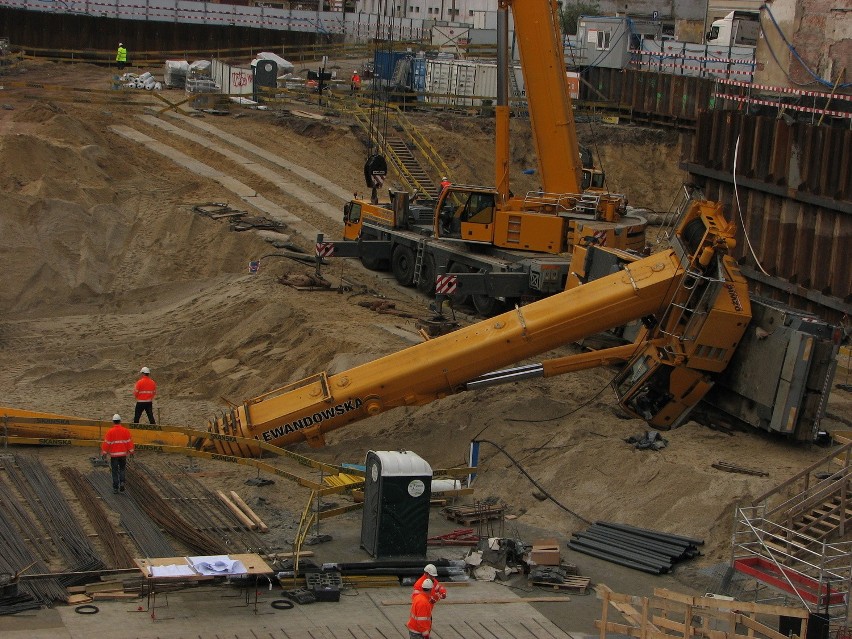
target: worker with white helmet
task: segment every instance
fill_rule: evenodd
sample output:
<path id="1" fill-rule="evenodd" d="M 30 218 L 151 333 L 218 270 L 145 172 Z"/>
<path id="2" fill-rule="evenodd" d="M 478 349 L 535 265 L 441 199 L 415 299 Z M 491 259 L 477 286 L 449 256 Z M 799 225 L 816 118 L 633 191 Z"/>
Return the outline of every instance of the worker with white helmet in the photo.
<path id="1" fill-rule="evenodd" d="M 415 582 L 412 594 L 412 599 L 423 592 L 423 583 L 428 579 L 432 584 L 429 595 L 433 604 L 442 599 L 446 599 L 447 591 L 439 582 L 437 578 L 438 574 L 437 567 L 431 563 L 425 566 L 423 575 Z"/>
<path id="2" fill-rule="evenodd" d="M 106 433 L 101 448 L 103 458 L 109 457 L 112 475 L 113 493 L 125 492 L 125 482 L 127 458 L 134 453 L 134 446 L 130 432 L 121 422 L 120 414 L 114 414 L 112 418 L 112 426 Z"/>
<path id="3" fill-rule="evenodd" d="M 121 42 L 118 45 L 116 56 L 115 58 L 119 71 L 123 70 L 127 62 L 127 50 Z"/>
<path id="4" fill-rule="evenodd" d="M 406 625 L 409 631 L 409 639 L 426 639 L 430 636 L 432 624 L 432 611 L 434 604 L 430 596 L 433 588 L 433 583 L 431 579 L 424 579 L 421 585 L 421 590 L 414 596 L 411 607 L 409 620 Z"/>
<path id="5" fill-rule="evenodd" d="M 448 188 L 451 186 L 451 181 L 445 176 L 443 176 L 440 181 L 441 193 L 442 193 Z"/>
<path id="6" fill-rule="evenodd" d="M 146 366 L 140 370 L 141 377 L 137 381 L 134 388 L 134 395 L 137 401 L 136 404 L 133 423 L 138 423 L 143 411 L 147 416 L 148 420 L 151 425 L 156 423 L 153 412 L 153 401 L 157 392 L 157 384 L 150 376 L 150 369 Z"/>

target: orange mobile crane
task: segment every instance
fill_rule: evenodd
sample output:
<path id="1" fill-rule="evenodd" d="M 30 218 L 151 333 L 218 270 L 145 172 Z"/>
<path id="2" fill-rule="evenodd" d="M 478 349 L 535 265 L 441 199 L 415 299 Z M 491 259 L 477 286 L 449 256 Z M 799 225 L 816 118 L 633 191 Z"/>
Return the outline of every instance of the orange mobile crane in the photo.
<path id="1" fill-rule="evenodd" d="M 615 362 L 628 362 L 613 383 L 622 408 L 659 430 L 680 426 L 702 402 L 733 360 L 747 390 L 741 391 L 731 379 L 717 389 L 717 401 L 700 409 L 797 438 L 804 439 L 814 436 L 833 371 L 829 362 L 837 351 L 838 333 L 809 334 L 808 322 L 778 343 L 760 340 L 768 328 L 784 336 L 784 326 L 773 317 L 760 317 L 766 327 L 746 333 L 753 314 L 747 284 L 729 251 L 735 244 L 733 224 L 727 223 L 717 202 L 688 200 L 666 250 L 641 258 L 617 250 L 595 249 L 585 265 L 610 272 L 595 279 L 585 274 L 581 285 L 332 376 L 322 372 L 245 402 L 207 425 L 212 433 L 250 437 L 282 447 L 305 440 L 311 446 L 323 446 L 325 433 L 399 406 L 422 405 L 466 390 L 533 377 L 546 377 Z M 502 368 L 634 320 L 641 320 L 643 328 L 634 343 L 509 369 Z M 229 454 L 245 454 L 225 441 L 215 441 L 216 450 Z M 774 348 L 784 351 L 774 372 L 766 366 L 775 362 Z M 762 403 L 768 405 L 769 415 L 751 415 Z M 760 388 L 761 397 L 747 397 L 750 387 Z M 754 385 L 754 376 L 764 380 Z"/>
<path id="2" fill-rule="evenodd" d="M 325 433 L 400 406 L 423 405 L 459 392 L 534 377 L 547 377 L 607 364 L 628 362 L 613 382 L 622 408 L 657 429 L 675 428 L 696 415 L 745 424 L 804 440 L 814 437 L 827 400 L 839 341 L 838 329 L 761 302 L 752 307 L 746 283 L 729 251 L 734 244 L 734 227 L 724 219 L 718 203 L 697 199 L 687 201 L 667 249 L 643 258 L 612 249 L 592 248 L 583 264 L 582 285 L 334 375 L 322 372 L 248 400 L 208 422 L 205 437 L 195 437 L 194 446 L 226 456 L 258 456 L 260 447 L 247 442 L 258 441 L 282 447 L 305 441 L 313 447 L 323 446 Z M 608 329 L 641 319 L 642 329 L 633 343 L 511 368 L 504 368 Z M 73 418 L 0 408 L 5 430 L 9 435 L 64 438 L 74 437 Z M 147 440 L 175 444 L 158 431 Z"/>
<path id="3" fill-rule="evenodd" d="M 625 215 L 626 198 L 604 191 L 603 173 L 582 167 L 565 66 L 556 3 L 551 0 L 517 1 L 503 0 L 498 13 L 498 95 L 496 113 L 495 187 L 450 184 L 432 202 L 411 204 L 408 192 L 391 192 L 391 201 L 380 204 L 376 200 L 353 199 L 344 209 L 344 242 L 326 242 L 322 252 L 339 257 L 357 257 L 370 269 L 391 269 L 400 285 L 416 285 L 424 294 L 433 295 L 437 274 L 454 274 L 455 303 L 471 302 L 480 315 L 489 316 L 511 304 L 528 302 L 565 290 L 573 247 L 590 243 L 640 252 L 645 247 L 645 218 Z M 522 197 L 512 195 L 509 187 L 508 8 L 512 8 L 542 189 Z M 385 170 L 385 162 L 370 158 L 364 172 L 369 186 L 376 192 L 372 166 Z"/>

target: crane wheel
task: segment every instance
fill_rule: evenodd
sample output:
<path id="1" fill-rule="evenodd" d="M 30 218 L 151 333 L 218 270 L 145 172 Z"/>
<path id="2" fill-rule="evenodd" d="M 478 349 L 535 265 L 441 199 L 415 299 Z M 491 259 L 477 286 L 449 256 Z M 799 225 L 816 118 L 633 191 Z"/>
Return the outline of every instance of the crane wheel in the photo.
<path id="1" fill-rule="evenodd" d="M 476 294 L 471 296 L 472 298 L 473 305 L 479 315 L 486 318 L 496 315 L 505 310 L 506 304 L 501 300 L 485 295 Z"/>
<path id="2" fill-rule="evenodd" d="M 370 256 L 361 256 L 360 258 L 362 265 L 369 270 L 376 271 L 383 271 L 388 269 L 388 260 Z"/>
<path id="3" fill-rule="evenodd" d="M 415 265 L 415 256 L 413 250 L 405 246 L 397 246 L 393 251 L 391 263 L 392 271 L 395 277 L 400 284 L 404 286 L 410 286 L 413 284 Z"/>
<path id="4" fill-rule="evenodd" d="M 454 308 L 471 305 L 471 296 L 463 294 L 457 292 L 451 296 L 452 301 Z M 452 264 L 448 270 L 448 273 L 452 274 L 457 273 L 469 273 L 471 269 L 467 266 L 457 262 Z"/>
<path id="5" fill-rule="evenodd" d="M 417 286 L 418 290 L 425 295 L 431 297 L 435 296 L 436 284 L 436 270 L 434 257 L 430 255 L 426 255 L 422 260 L 420 277 Z"/>

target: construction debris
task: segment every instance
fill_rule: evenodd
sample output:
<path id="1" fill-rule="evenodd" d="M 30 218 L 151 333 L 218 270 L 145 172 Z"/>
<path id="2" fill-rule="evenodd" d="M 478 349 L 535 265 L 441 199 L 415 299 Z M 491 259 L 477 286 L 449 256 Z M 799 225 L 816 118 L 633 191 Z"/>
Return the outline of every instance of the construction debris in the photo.
<path id="1" fill-rule="evenodd" d="M 214 219 L 218 219 L 236 217 L 242 217 L 248 213 L 245 211 L 231 208 L 228 203 L 218 203 L 212 202 L 194 206 L 193 210 L 200 214 Z"/>
<path id="2" fill-rule="evenodd" d="M 557 590 L 570 591 L 579 594 L 586 594 L 591 582 L 589 577 L 577 574 L 577 567 L 573 565 L 564 565 L 562 566 L 537 566 L 532 569 L 528 577 L 528 583 L 535 586 Z"/>
<path id="3" fill-rule="evenodd" d="M 123 74 L 116 79 L 122 88 L 126 88 L 150 90 L 156 90 L 158 91 L 162 89 L 162 83 L 156 80 L 153 75 L 149 72 L 138 74 L 128 72 Z"/>
<path id="4" fill-rule="evenodd" d="M 628 437 L 624 441 L 627 443 L 633 444 L 636 449 L 642 450 L 646 449 L 659 450 L 666 447 L 669 441 L 662 437 L 658 431 L 645 431 L 644 435 L 636 435 Z"/>
<path id="5" fill-rule="evenodd" d="M 462 528 L 442 535 L 432 536 L 427 538 L 427 545 L 432 546 L 478 546 L 480 539 L 479 535 L 475 534 L 473 528 Z"/>
<path id="6" fill-rule="evenodd" d="M 736 465 L 732 463 L 724 461 L 719 461 L 712 464 L 712 467 L 721 470 L 728 472 L 744 474 L 763 477 L 768 477 L 770 473 L 763 471 L 749 468 Z"/>
<path id="7" fill-rule="evenodd" d="M 442 512 L 448 520 L 450 520 L 467 525 L 480 522 L 492 520 L 502 520 L 506 507 L 502 504 L 487 504 L 479 502 L 471 506 L 448 506 L 442 509 Z"/>
<path id="8" fill-rule="evenodd" d="M 331 282 L 320 276 L 305 274 L 285 274 L 278 279 L 279 283 L 289 286 L 297 290 L 304 291 L 320 291 L 324 290 L 328 291 L 332 290 Z"/>
<path id="9" fill-rule="evenodd" d="M 399 317 L 412 319 L 416 318 L 416 316 L 408 312 L 397 310 L 394 302 L 383 300 L 366 300 L 358 302 L 359 306 L 366 308 L 378 313 L 392 315 Z"/>

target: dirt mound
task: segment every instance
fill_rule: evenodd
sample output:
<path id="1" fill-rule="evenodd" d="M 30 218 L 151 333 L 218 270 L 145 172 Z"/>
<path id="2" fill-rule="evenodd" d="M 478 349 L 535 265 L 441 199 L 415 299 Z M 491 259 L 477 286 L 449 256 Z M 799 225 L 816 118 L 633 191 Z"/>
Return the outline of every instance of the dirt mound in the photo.
<path id="1" fill-rule="evenodd" d="M 191 207 L 201 202 L 235 202 L 234 193 L 108 131 L 111 124 L 137 125 L 138 106 L 65 105 L 62 109 L 18 95 L 14 111 L 0 111 L 0 235 L 11 250 L 0 251 L 0 381 L 5 403 L 31 409 L 100 418 L 133 411 L 131 389 L 140 366 L 149 366 L 161 387 L 157 403 L 163 422 L 198 426 L 227 407 L 322 370 L 340 370 L 408 346 L 407 335 L 418 338 L 412 320 L 375 313 L 357 303 L 363 299 L 411 300 L 385 279 L 340 260 L 323 274 L 336 283 L 346 278 L 349 293 L 298 291 L 279 284 L 281 275 L 308 271 L 311 267 L 287 260 L 262 260 L 260 273 L 250 276 L 247 266 L 273 250 L 258 234 L 230 232 L 228 222 L 199 216 Z M 644 423 L 617 418 L 608 386 L 615 371 L 599 369 L 558 378 L 520 383 L 452 396 L 424 407 L 396 409 L 332 433 L 325 451 L 302 451 L 327 460 L 362 463 L 366 450 L 414 449 L 436 467 L 463 464 L 470 440 L 477 437 L 499 445 L 484 444 L 477 497 L 497 496 L 529 523 L 567 534 L 586 525 L 571 512 L 587 520 L 613 520 L 707 539 L 708 561 L 727 557 L 733 503 L 757 494 L 815 460 L 820 454 L 752 434 L 724 435 L 690 425 L 667 435 L 669 447 L 659 452 L 637 451 L 622 440 L 644 430 Z M 245 111 L 245 117 L 206 120 L 311 170 L 351 192 L 360 186 L 365 151 L 347 126 L 309 121 L 275 124 L 272 115 Z M 597 146 L 614 189 L 626 191 L 634 204 L 663 209 L 679 186 L 676 139 L 642 130 L 605 129 L 611 140 Z M 484 118 L 412 116 L 449 164 L 455 182 L 493 184 L 493 124 Z M 535 168 L 527 123 L 512 120 L 514 166 Z M 164 144 L 180 144 L 223 172 L 233 175 L 243 169 L 220 155 L 148 130 Z M 709 466 L 720 459 L 766 470 L 769 478 L 726 474 Z M 516 193 L 539 187 L 534 173 L 512 183 Z M 554 500 L 539 501 L 524 469 Z M 320 222 L 339 238 L 339 222 L 326 217 Z M 262 193 L 289 208 L 287 193 Z M 304 189 L 317 189 L 308 179 L 288 173 Z M 216 467 L 220 476 L 245 470 Z"/>

